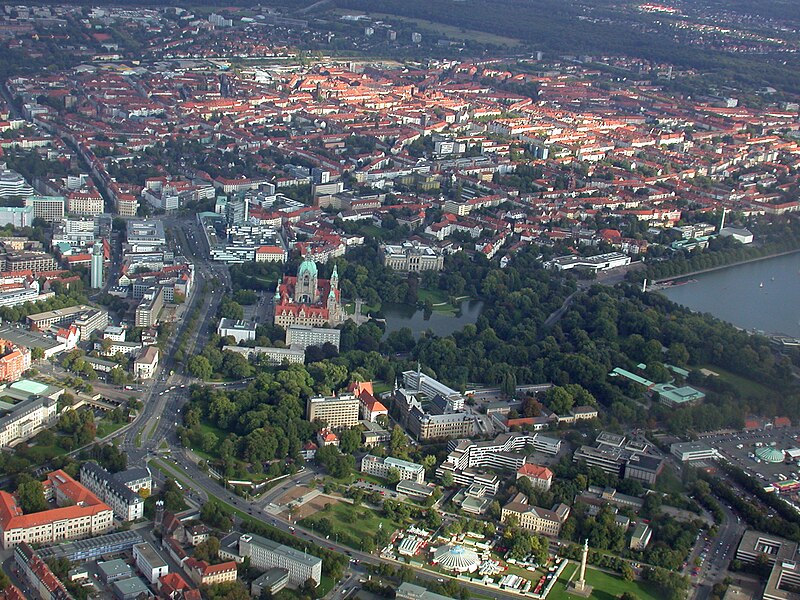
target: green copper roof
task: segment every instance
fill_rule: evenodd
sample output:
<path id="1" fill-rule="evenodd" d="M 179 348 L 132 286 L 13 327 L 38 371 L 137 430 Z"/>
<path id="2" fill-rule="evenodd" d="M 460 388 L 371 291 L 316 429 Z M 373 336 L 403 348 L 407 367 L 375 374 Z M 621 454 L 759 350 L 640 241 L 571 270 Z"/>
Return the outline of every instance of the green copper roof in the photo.
<path id="1" fill-rule="evenodd" d="M 307 272 L 312 276 L 316 277 L 318 272 L 316 264 L 313 260 L 309 258 L 305 258 L 301 264 L 298 271 L 298 278 L 302 276 Z"/>

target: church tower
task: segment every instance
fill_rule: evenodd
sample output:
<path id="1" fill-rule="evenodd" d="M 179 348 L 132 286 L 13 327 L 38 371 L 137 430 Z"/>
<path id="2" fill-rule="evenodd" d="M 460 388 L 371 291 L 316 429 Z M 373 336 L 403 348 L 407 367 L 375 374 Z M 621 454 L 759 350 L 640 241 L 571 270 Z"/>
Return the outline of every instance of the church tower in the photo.
<path id="1" fill-rule="evenodd" d="M 317 266 L 314 261 L 307 256 L 300 265 L 296 280 L 294 298 L 295 302 L 306 304 L 317 304 L 319 301 L 318 276 Z"/>

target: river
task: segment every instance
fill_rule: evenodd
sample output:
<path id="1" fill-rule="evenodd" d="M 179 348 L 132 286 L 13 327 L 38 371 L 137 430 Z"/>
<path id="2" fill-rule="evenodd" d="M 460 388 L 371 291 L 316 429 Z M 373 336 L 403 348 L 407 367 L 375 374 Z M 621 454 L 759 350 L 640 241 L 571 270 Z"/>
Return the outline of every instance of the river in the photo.
<path id="1" fill-rule="evenodd" d="M 460 313 L 455 315 L 433 311 L 428 319 L 425 318 L 424 311 L 405 304 L 387 304 L 383 306 L 382 313 L 386 320 L 386 334 L 399 330 L 404 327 L 410 328 L 415 338 L 418 338 L 421 333 L 429 329 L 439 337 L 445 337 L 469 324 L 475 324 L 483 308 L 483 301 L 473 299 L 462 301 L 460 305 Z"/>
<path id="2" fill-rule="evenodd" d="M 739 327 L 762 331 L 769 334 L 781 334 L 800 338 L 800 311 L 797 306 L 800 299 L 800 252 L 783 256 L 735 266 L 691 277 L 697 281 L 661 290 L 668 298 L 693 310 L 712 314 Z"/>

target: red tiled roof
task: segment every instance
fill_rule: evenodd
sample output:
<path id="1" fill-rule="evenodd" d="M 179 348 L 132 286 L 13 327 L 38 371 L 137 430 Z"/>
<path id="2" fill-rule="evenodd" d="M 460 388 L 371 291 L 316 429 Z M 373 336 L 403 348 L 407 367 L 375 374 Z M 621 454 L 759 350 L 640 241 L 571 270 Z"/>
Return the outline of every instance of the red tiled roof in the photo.
<path id="1" fill-rule="evenodd" d="M 526 463 L 517 472 L 518 474 L 538 479 L 552 479 L 553 475 L 552 471 L 546 467 L 530 463 Z"/>
<path id="2" fill-rule="evenodd" d="M 28 528 L 47 524 L 56 521 L 79 518 L 89 515 L 95 515 L 111 509 L 86 488 L 77 482 L 62 470 L 58 470 L 48 474 L 48 480 L 44 483 L 45 487 L 51 486 L 57 489 L 59 493 L 72 501 L 75 505 L 56 508 L 36 513 L 23 514 L 14 496 L 0 490 L 0 529 L 6 530 Z"/>

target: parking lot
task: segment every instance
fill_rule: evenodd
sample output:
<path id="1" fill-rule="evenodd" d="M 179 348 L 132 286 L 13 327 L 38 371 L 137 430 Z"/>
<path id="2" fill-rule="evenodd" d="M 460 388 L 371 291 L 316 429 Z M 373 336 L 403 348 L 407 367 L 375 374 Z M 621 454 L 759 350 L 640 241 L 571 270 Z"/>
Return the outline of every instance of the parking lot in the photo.
<path id="1" fill-rule="evenodd" d="M 800 447 L 796 437 L 800 436 L 800 428 L 792 427 L 788 428 L 776 428 L 705 437 L 703 440 L 719 451 L 730 463 L 739 467 L 766 484 L 779 480 L 781 475 L 790 479 L 794 477 L 793 473 L 800 476 L 800 469 L 795 461 L 787 462 L 789 458 L 779 463 L 766 462 L 754 456 L 758 449 L 768 447 L 781 451 Z"/>

